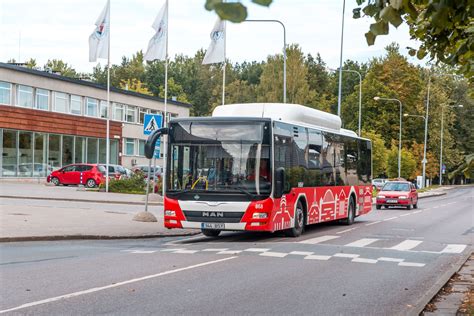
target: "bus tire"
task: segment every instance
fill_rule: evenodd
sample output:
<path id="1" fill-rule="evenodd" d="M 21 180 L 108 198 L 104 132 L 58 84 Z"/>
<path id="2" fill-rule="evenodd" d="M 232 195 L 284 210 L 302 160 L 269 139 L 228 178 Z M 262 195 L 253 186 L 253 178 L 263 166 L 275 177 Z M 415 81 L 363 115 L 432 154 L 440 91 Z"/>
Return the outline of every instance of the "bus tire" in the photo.
<path id="1" fill-rule="evenodd" d="M 296 207 L 295 212 L 295 221 L 294 227 L 285 231 L 285 235 L 289 237 L 299 237 L 303 233 L 304 227 L 304 216 L 305 218 L 303 205 L 301 201 L 302 200 L 299 200 Z"/>
<path id="2" fill-rule="evenodd" d="M 354 200 L 352 197 L 349 199 L 348 212 L 348 217 L 341 222 L 345 225 L 351 225 L 354 223 L 355 215 L 355 205 Z"/>
<path id="3" fill-rule="evenodd" d="M 221 230 L 204 229 L 201 229 L 202 234 L 203 234 L 208 237 L 218 237 L 221 232 Z"/>

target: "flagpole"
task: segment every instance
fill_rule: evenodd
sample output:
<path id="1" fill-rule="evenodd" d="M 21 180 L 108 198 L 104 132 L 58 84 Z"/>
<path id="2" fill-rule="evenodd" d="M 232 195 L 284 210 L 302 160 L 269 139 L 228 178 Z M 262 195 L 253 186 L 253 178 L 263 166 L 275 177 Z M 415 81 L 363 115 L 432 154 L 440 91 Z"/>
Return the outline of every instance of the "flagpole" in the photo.
<path id="1" fill-rule="evenodd" d="M 222 97 L 222 105 L 226 104 L 225 103 L 225 91 L 226 73 L 226 36 L 227 38 L 226 29 L 226 23 L 224 20 L 224 53 L 223 72 L 223 78 Z"/>
<path id="2" fill-rule="evenodd" d="M 166 0 L 166 43 L 165 66 L 165 84 L 164 107 L 164 127 L 167 127 L 167 110 L 168 88 L 168 39 L 169 17 L 169 2 L 170 1 Z M 164 135 L 163 140 L 163 162 L 162 193 L 163 199 L 165 196 L 165 187 L 166 181 L 167 165 L 166 167 L 167 161 L 167 137 L 168 136 Z"/>
<path id="3" fill-rule="evenodd" d="M 110 151 L 110 28 L 110 0 L 109 0 L 108 7 L 108 22 L 107 26 L 108 30 L 108 52 L 107 83 L 107 103 L 106 124 L 106 180 L 106 192 L 110 191 L 109 190 L 109 173 Z"/>

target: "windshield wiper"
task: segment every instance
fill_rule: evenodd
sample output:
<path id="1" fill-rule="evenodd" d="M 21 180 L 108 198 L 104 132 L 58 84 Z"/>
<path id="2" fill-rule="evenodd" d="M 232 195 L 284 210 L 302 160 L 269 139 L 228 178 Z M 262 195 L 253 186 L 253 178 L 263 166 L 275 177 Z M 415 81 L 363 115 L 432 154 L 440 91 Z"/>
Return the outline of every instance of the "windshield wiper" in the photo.
<path id="1" fill-rule="evenodd" d="M 225 189 L 231 189 L 236 190 L 240 192 L 245 194 L 252 199 L 255 197 L 254 195 L 244 188 L 239 186 L 231 186 Z"/>

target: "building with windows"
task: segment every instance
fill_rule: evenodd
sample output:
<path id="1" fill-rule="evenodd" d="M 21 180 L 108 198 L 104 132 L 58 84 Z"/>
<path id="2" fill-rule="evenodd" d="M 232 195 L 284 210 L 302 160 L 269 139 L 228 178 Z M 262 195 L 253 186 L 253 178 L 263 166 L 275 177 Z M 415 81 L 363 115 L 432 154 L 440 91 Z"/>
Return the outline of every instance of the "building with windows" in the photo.
<path id="1" fill-rule="evenodd" d="M 163 99 L 126 90 L 111 88 L 110 94 L 110 114 L 107 106 L 107 94 L 106 87 L 89 81 L 74 79 L 51 73 L 3 63 L 0 64 L 0 177 L 42 177 L 47 175 L 50 171 L 72 163 L 106 163 L 106 118 L 110 115 L 110 164 L 123 164 L 126 168 L 148 163 L 144 155 L 144 146 L 146 138 L 143 133 L 143 124 L 145 113 L 162 114 L 164 110 Z M 168 118 L 189 116 L 190 105 L 169 99 L 167 108 Z M 162 165 L 161 157 L 156 164 Z"/>

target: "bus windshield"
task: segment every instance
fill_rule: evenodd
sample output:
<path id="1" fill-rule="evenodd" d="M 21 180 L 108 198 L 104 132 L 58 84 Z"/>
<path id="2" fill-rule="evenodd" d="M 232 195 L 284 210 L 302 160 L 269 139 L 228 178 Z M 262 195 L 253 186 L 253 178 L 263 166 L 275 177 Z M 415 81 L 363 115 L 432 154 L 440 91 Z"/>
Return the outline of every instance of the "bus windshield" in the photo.
<path id="1" fill-rule="evenodd" d="M 185 121 L 171 124 L 170 129 L 169 176 L 167 183 L 167 193 L 171 196 L 189 192 L 211 194 L 227 193 L 238 194 L 254 199 L 268 197 L 271 191 L 271 184 L 269 130 L 269 124 L 264 122 L 238 122 Z"/>

